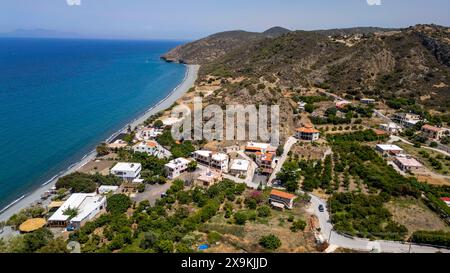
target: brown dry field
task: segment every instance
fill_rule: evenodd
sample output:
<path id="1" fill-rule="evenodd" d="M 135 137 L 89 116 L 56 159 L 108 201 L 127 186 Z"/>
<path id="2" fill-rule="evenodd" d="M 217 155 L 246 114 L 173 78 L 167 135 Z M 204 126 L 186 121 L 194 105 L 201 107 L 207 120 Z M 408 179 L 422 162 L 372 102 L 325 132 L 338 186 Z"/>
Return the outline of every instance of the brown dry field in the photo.
<path id="1" fill-rule="evenodd" d="M 427 230 L 431 231 L 438 230 L 443 230 L 450 231 L 450 227 L 445 224 L 438 215 L 431 211 L 422 201 L 411 198 L 398 198 L 391 201 L 385 205 L 387 209 L 391 212 L 393 216 L 393 220 L 407 227 L 408 231 L 410 235 L 415 231 L 420 230 Z"/>
<path id="2" fill-rule="evenodd" d="M 293 208 L 295 210 L 282 212 L 280 211 L 272 210 L 272 214 L 267 220 L 258 220 L 254 222 L 247 222 L 245 226 L 238 226 L 226 224 L 222 214 L 213 218 L 212 223 L 230 227 L 230 229 L 234 227 L 241 231 L 235 234 L 223 234 L 221 241 L 217 244 L 212 246 L 205 252 L 214 253 L 238 253 L 242 252 L 257 253 L 262 253 L 269 252 L 259 245 L 259 239 L 263 236 L 274 234 L 280 239 L 282 243 L 281 247 L 273 252 L 280 253 L 296 253 L 317 252 L 314 236 L 312 232 L 308 232 L 308 227 L 302 232 L 293 233 L 290 229 L 292 224 L 287 220 L 291 214 L 297 219 L 303 219 L 308 222 L 309 215 L 302 206 Z"/>

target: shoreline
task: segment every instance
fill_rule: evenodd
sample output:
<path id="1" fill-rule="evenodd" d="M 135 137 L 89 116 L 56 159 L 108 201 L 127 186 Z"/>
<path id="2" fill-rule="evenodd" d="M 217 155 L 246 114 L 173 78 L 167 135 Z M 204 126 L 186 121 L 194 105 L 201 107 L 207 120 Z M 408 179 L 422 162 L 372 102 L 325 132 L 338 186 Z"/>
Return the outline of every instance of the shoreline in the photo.
<path id="1" fill-rule="evenodd" d="M 24 194 L 19 198 L 0 210 L 0 221 L 7 221 L 11 216 L 41 200 L 41 195 L 52 188 L 56 183 L 59 178 L 75 172 L 96 158 L 96 151 L 94 150 L 86 154 L 77 162 L 71 165 L 66 169 L 58 173 L 35 190 L 31 192 Z M 108 143 L 110 142 L 119 135 L 127 130 L 130 125 L 133 130 L 151 116 L 170 107 L 187 92 L 194 84 L 198 75 L 199 65 L 185 65 L 187 69 L 186 70 L 185 76 L 180 84 L 173 89 L 166 97 L 141 114 L 136 118 L 129 122 L 119 130 L 104 141 Z"/>

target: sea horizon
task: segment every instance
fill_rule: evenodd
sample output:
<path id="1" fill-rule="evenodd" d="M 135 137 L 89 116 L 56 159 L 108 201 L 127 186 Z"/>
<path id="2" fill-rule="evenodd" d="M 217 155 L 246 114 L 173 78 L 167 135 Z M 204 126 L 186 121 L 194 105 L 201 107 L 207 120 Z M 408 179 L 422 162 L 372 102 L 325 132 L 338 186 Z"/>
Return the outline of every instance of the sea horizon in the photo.
<path id="1" fill-rule="evenodd" d="M 0 150 L 0 161 L 4 162 L 0 172 L 0 211 L 27 194 L 32 192 L 88 155 L 100 142 L 104 141 L 127 124 L 167 97 L 185 77 L 186 69 L 183 65 L 165 63 L 159 56 L 183 42 L 154 40 L 69 39 L 65 38 L 24 38 L 0 37 L 0 69 L 4 72 L 0 76 L 0 101 L 7 102 L 0 111 L 0 131 L 6 143 Z M 33 133 L 27 134 L 29 128 Z"/>

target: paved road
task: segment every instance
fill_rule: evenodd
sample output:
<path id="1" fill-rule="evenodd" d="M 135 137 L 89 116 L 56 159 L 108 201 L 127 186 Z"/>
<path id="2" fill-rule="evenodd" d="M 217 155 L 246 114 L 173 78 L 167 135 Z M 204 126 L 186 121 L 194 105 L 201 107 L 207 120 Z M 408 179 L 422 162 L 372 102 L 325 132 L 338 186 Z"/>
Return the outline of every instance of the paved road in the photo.
<path id="1" fill-rule="evenodd" d="M 354 250 L 393 253 L 434 253 L 439 252 L 450 253 L 450 249 L 432 247 L 392 241 L 384 241 L 380 240 L 376 241 L 372 241 L 360 238 L 344 236 L 334 231 L 330 218 L 326 201 L 312 194 L 308 194 L 311 196 L 311 203 L 314 210 L 314 213 L 318 218 L 321 230 L 320 233 L 329 243 L 331 245 Z M 296 140 L 290 138 L 286 143 L 284 152 L 285 158 L 291 149 Z M 319 211 L 319 205 L 322 205 L 325 209 L 323 213 Z M 281 167 L 275 170 L 273 175 L 276 175 L 281 169 Z M 279 166 L 282 166 L 282 162 L 280 162 Z"/>
<path id="2" fill-rule="evenodd" d="M 273 173 L 272 174 L 269 179 L 268 183 L 269 187 L 271 184 L 276 178 L 277 173 L 281 171 L 281 169 L 285 162 L 288 156 L 288 154 L 292 148 L 294 144 L 296 144 L 298 140 L 294 137 L 289 137 L 284 146 L 283 156 L 279 157 L 278 163 L 274 169 Z"/>
<path id="3" fill-rule="evenodd" d="M 439 252 L 450 253 L 450 249 L 432 247 L 391 241 L 372 241 L 364 239 L 344 236 L 334 231 L 331 222 L 326 202 L 315 195 L 310 194 L 311 198 L 311 202 L 314 209 L 314 213 L 318 216 L 322 235 L 330 244 L 344 248 L 362 251 L 369 251 L 391 253 L 434 253 Z M 318 208 L 322 204 L 325 208 L 325 212 L 320 212 Z"/>
<path id="4" fill-rule="evenodd" d="M 415 144 L 405 139 L 398 136 L 396 136 L 392 135 L 390 138 L 389 143 L 393 143 L 399 141 L 403 142 L 409 145 L 413 145 Z M 447 152 L 440 149 L 433 148 L 426 146 L 422 146 L 422 148 L 430 150 L 441 153 L 442 154 L 446 156 L 450 156 L 450 153 Z"/>

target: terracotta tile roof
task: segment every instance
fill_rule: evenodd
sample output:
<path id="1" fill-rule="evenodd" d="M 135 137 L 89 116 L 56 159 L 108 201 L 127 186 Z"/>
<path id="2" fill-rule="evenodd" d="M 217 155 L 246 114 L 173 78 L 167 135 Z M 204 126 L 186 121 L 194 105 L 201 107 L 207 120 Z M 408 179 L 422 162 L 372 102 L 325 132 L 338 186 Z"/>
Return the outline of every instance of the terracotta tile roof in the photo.
<path id="1" fill-rule="evenodd" d="M 271 195 L 277 196 L 283 198 L 289 199 L 293 199 L 297 197 L 298 196 L 289 193 L 277 190 L 272 190 L 271 193 Z"/>
<path id="2" fill-rule="evenodd" d="M 377 135 L 386 135 L 389 134 L 385 131 L 377 129 L 373 129 L 374 133 Z"/>
<path id="3" fill-rule="evenodd" d="M 432 131 L 435 132 L 439 132 L 443 130 L 444 129 L 433 126 L 429 125 L 425 125 L 421 128 L 424 130 Z"/>
<path id="4" fill-rule="evenodd" d="M 152 141 L 148 141 L 150 142 L 146 142 L 146 144 L 147 146 L 152 148 L 157 147 L 157 146 L 156 142 Z"/>
<path id="5" fill-rule="evenodd" d="M 319 133 L 321 132 L 315 129 L 311 126 L 306 126 L 304 127 L 299 128 L 295 131 L 299 132 L 304 133 Z"/>

